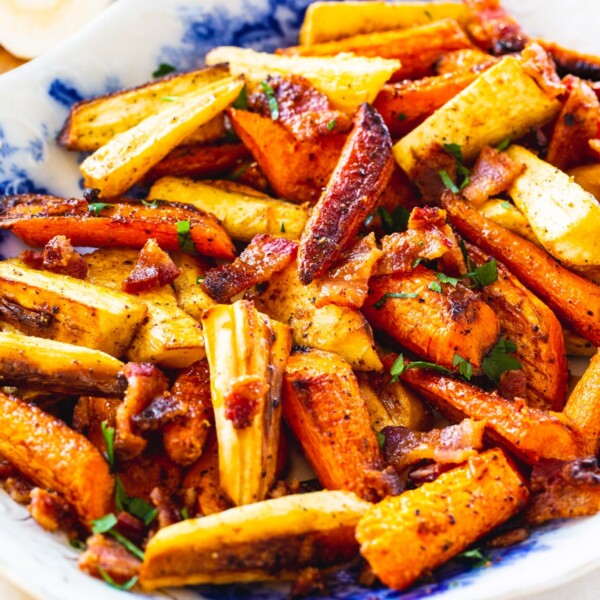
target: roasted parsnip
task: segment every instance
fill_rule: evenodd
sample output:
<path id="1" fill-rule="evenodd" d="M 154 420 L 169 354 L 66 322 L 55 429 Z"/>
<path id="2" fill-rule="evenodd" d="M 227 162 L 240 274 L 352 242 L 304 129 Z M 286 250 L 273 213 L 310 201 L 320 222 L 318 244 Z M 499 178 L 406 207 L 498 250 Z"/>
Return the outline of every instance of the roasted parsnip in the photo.
<path id="1" fill-rule="evenodd" d="M 478 210 L 484 217 L 537 245 L 541 245 L 526 217 L 516 206 L 509 202 L 498 199 L 490 199 L 480 206 Z"/>
<path id="2" fill-rule="evenodd" d="M 196 321 L 200 321 L 204 310 L 215 304 L 214 300 L 202 289 L 201 283 L 208 269 L 210 268 L 208 264 L 199 259 L 183 253 L 171 253 L 172 259 L 181 271 L 180 275 L 173 283 L 177 304 L 184 312 L 193 317 Z"/>
<path id="3" fill-rule="evenodd" d="M 121 356 L 129 346 L 134 335 L 147 314 L 147 307 L 134 297 L 106 287 L 74 278 L 27 268 L 18 261 L 2 261 L 0 265 L 0 317 L 27 334 L 98 350 L 114 356 Z"/>
<path id="4" fill-rule="evenodd" d="M 169 585 L 244 582 L 294 578 L 302 569 L 309 567 L 327 568 L 348 562 L 358 553 L 353 531 L 358 521 L 370 505 L 349 492 L 323 491 L 306 494 L 287 496 L 239 507 L 198 519 L 187 520 L 159 531 L 148 544 L 140 579 L 142 586 L 148 590 Z"/>
<path id="5" fill-rule="evenodd" d="M 117 359 L 100 351 L 37 337 L 5 333 L 0 333 L 0 384 L 12 386 L 24 386 L 29 389 L 68 394 L 120 395 L 125 391 L 126 383 L 121 372 L 124 365 Z"/>
<path id="6" fill-rule="evenodd" d="M 210 371 L 212 401 L 219 445 L 219 458 L 220 480 L 222 488 L 237 506 L 263 500 L 274 482 L 280 431 L 281 409 L 281 389 L 283 373 L 291 347 L 291 333 L 289 327 L 270 319 L 256 310 L 252 302 L 239 301 L 231 305 L 216 305 L 206 310 L 202 318 L 203 331 Z"/>

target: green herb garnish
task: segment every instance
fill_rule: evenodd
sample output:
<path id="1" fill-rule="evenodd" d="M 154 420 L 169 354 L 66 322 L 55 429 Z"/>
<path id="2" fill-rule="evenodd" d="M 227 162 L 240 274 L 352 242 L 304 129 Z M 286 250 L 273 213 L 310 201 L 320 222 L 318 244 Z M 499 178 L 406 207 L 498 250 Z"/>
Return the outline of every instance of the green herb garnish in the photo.
<path id="1" fill-rule="evenodd" d="M 179 99 L 177 96 L 173 96 L 167 95 L 168 96 L 164 96 L 160 99 L 164 102 L 175 102 Z"/>
<path id="2" fill-rule="evenodd" d="M 285 223 L 283 221 L 281 222 L 280 231 L 282 233 L 286 233 Z"/>
<path id="3" fill-rule="evenodd" d="M 439 282 L 437 281 L 433 281 L 428 285 L 428 289 L 429 289 L 435 292 L 440 293 L 442 292 L 442 288 Z"/>
<path id="4" fill-rule="evenodd" d="M 153 200 L 149 200 L 141 199 L 142 205 L 143 205 L 150 208 L 155 209 L 158 207 L 158 203 L 159 201 L 155 199 Z"/>
<path id="5" fill-rule="evenodd" d="M 203 274 L 202 276 L 198 276 L 196 280 L 196 284 L 202 284 L 204 282 L 205 278 L 205 277 Z"/>
<path id="6" fill-rule="evenodd" d="M 383 448 L 386 440 L 386 438 L 384 434 L 380 432 L 375 432 L 377 437 L 378 443 L 380 448 Z"/>
<path id="7" fill-rule="evenodd" d="M 462 357 L 456 352 L 453 359 L 453 365 L 458 368 L 459 372 L 466 380 L 470 381 L 472 377 L 473 371 L 472 364 L 467 360 Z"/>
<path id="8" fill-rule="evenodd" d="M 180 514 L 183 520 L 186 520 L 190 518 L 189 512 L 187 508 L 188 507 L 184 507 L 180 510 Z"/>
<path id="9" fill-rule="evenodd" d="M 118 511 L 125 511 L 143 521 L 147 527 L 156 517 L 158 513 L 157 509 L 146 501 L 140 498 L 130 497 L 127 494 L 119 476 L 117 476 L 115 483 L 115 505 Z"/>
<path id="10" fill-rule="evenodd" d="M 118 590 L 123 591 L 128 591 L 132 589 L 138 580 L 138 576 L 134 576 L 123 584 L 119 584 L 100 566 L 98 566 L 98 571 L 105 582 L 111 587 Z"/>
<path id="11" fill-rule="evenodd" d="M 398 232 L 402 232 L 407 229 L 408 221 L 410 216 L 410 212 L 402 206 L 397 206 L 391 214 L 385 207 L 378 207 L 377 213 L 380 217 L 383 231 L 387 235 Z"/>
<path id="12" fill-rule="evenodd" d="M 510 210 L 512 205 L 507 201 L 503 201 L 502 203 L 501 201 L 501 207 L 506 210 Z"/>
<path id="13" fill-rule="evenodd" d="M 331 132 L 335 127 L 337 122 L 337 121 L 336 117 L 329 122 L 327 124 L 327 130 Z"/>
<path id="14" fill-rule="evenodd" d="M 436 370 L 449 375 L 454 375 L 454 373 L 448 369 L 437 364 L 425 361 L 415 361 L 405 364 L 403 355 L 400 354 L 390 369 L 390 373 L 392 376 L 391 383 L 398 381 L 399 376 L 409 369 L 429 369 Z"/>
<path id="15" fill-rule="evenodd" d="M 465 276 L 469 277 L 477 289 L 481 289 L 486 286 L 497 281 L 498 279 L 498 268 L 496 259 L 491 259 L 491 260 L 472 271 Z"/>
<path id="16" fill-rule="evenodd" d="M 153 77 L 156 78 L 169 74 L 175 71 L 177 69 L 173 65 L 166 63 L 160 63 L 158 67 L 152 74 Z"/>
<path id="17" fill-rule="evenodd" d="M 108 426 L 108 422 L 106 420 L 101 423 L 101 428 L 104 439 L 106 446 L 106 452 L 105 457 L 110 467 L 111 471 L 114 470 L 115 460 L 114 446 L 115 436 L 115 428 Z"/>
<path id="18" fill-rule="evenodd" d="M 445 187 L 457 195 L 460 191 L 456 184 L 452 180 L 446 170 L 439 170 L 438 173 Z"/>
<path id="19" fill-rule="evenodd" d="M 377 302 L 373 304 L 373 307 L 378 310 L 381 309 L 387 300 L 395 298 L 402 299 L 415 298 L 419 297 L 417 293 L 395 293 L 391 292 L 383 295 Z"/>
<path id="20" fill-rule="evenodd" d="M 464 164 L 464 162 L 461 148 L 458 144 L 450 143 L 448 144 L 444 144 L 444 149 L 455 159 L 457 176 L 462 178 L 457 187 L 461 190 L 469 183 L 470 173 L 468 169 Z M 453 189 L 448 186 L 444 180 L 444 184 L 455 193 Z M 447 178 L 450 179 L 449 175 Z M 446 175 L 448 175 L 446 171 Z"/>
<path id="21" fill-rule="evenodd" d="M 398 113 L 397 118 L 397 120 L 401 122 L 407 119 L 407 115 L 403 113 Z"/>
<path id="22" fill-rule="evenodd" d="M 99 213 L 104 209 L 108 207 L 113 207 L 114 205 L 110 203 L 99 202 L 96 202 L 88 204 L 88 211 L 94 215 L 95 216 L 99 216 Z"/>
<path id="23" fill-rule="evenodd" d="M 438 280 L 442 283 L 450 284 L 451 286 L 455 287 L 458 283 L 460 281 L 461 277 L 458 278 L 445 275 L 444 273 L 436 273 L 435 275 Z"/>
<path id="24" fill-rule="evenodd" d="M 251 167 L 253 163 L 251 162 L 247 162 L 241 166 L 232 173 L 229 178 L 234 181 L 236 180 Z"/>
<path id="25" fill-rule="evenodd" d="M 483 361 L 482 368 L 486 376 L 497 385 L 499 384 L 501 375 L 505 372 L 509 371 L 522 369 L 522 365 L 519 360 L 508 354 L 517 351 L 517 345 L 511 341 L 502 338 L 494 347 Z"/>
<path id="26" fill-rule="evenodd" d="M 182 251 L 193 255 L 197 254 L 195 246 L 191 236 L 191 224 L 189 220 L 185 220 L 177 222 L 176 227 L 178 241 L 179 247 Z"/>
<path id="27" fill-rule="evenodd" d="M 489 558 L 484 555 L 481 549 L 478 548 L 469 550 L 457 555 L 456 559 L 470 561 L 472 568 L 479 568 L 485 566 L 491 562 Z"/>
<path id="28" fill-rule="evenodd" d="M 504 151 L 508 148 L 511 143 L 511 138 L 509 137 L 505 137 L 496 147 L 496 148 L 499 152 L 503 152 Z"/>
<path id="29" fill-rule="evenodd" d="M 98 519 L 97 519 L 92 522 L 92 532 L 95 534 L 99 534 L 108 533 L 118 522 L 117 518 L 114 513 L 110 513 Z"/>
<path id="30" fill-rule="evenodd" d="M 275 92 L 271 86 L 265 81 L 260 82 L 261 87 L 266 95 L 272 120 L 278 120 L 280 115 L 279 105 L 277 99 Z"/>
<path id="31" fill-rule="evenodd" d="M 86 544 L 82 542 L 78 539 L 69 539 L 69 545 L 73 548 L 77 550 L 81 551 L 86 549 Z"/>
<path id="32" fill-rule="evenodd" d="M 236 99 L 232 104 L 233 108 L 237 109 L 246 110 L 248 106 L 247 85 L 246 87 L 245 83 Z"/>

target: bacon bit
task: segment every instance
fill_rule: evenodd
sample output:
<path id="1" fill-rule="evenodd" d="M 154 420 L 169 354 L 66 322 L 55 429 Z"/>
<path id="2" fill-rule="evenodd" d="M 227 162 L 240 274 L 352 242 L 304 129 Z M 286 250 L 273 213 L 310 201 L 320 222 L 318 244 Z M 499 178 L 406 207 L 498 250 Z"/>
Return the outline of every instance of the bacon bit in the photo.
<path id="1" fill-rule="evenodd" d="M 229 302 L 230 298 L 255 285 L 269 280 L 272 275 L 282 270 L 295 258 L 299 245 L 293 241 L 282 238 L 276 238 L 267 234 L 260 234 L 255 236 L 243 252 L 232 263 L 209 270 L 206 274 L 203 285 L 208 294 L 218 302 L 223 303 Z"/>
<path id="2" fill-rule="evenodd" d="M 277 120 L 300 141 L 308 141 L 330 133 L 344 133 L 350 130 L 351 124 L 350 118 L 344 113 L 333 108 L 327 96 L 315 89 L 309 81 L 299 75 L 288 75 L 284 77 L 267 77 L 266 84 L 273 90 L 279 110 L 279 116 Z M 249 107 L 263 116 L 271 118 L 271 111 L 268 97 L 263 93 L 255 93 L 249 97 Z"/>
<path id="3" fill-rule="evenodd" d="M 3 481 L 12 476 L 16 476 L 17 472 L 13 465 L 9 462 L 0 458 L 0 481 Z"/>
<path id="4" fill-rule="evenodd" d="M 569 75 L 564 81 L 568 89 L 568 97 L 559 116 L 551 138 L 546 160 L 561 170 L 566 170 L 584 163 L 587 158 L 592 158 L 590 143 L 600 134 L 600 103 L 595 93 L 585 81 Z"/>
<path id="5" fill-rule="evenodd" d="M 521 370 L 507 371 L 501 375 L 498 390 L 499 395 L 508 400 L 514 400 L 518 398 L 527 398 L 528 394 L 527 393 L 527 377 L 526 372 L 522 369 Z"/>
<path id="6" fill-rule="evenodd" d="M 505 153 L 488 146 L 483 149 L 471 172 L 469 182 L 462 192 L 468 201 L 475 207 L 479 207 L 491 197 L 506 191 L 512 183 L 525 169 L 524 165 L 516 163 Z"/>
<path id="7" fill-rule="evenodd" d="M 184 409 L 183 415 L 173 423 L 167 424 L 163 431 L 163 445 L 169 457 L 175 462 L 183 466 L 188 466 L 195 462 L 201 455 L 214 420 L 214 414 L 211 401 L 210 378 L 207 361 L 203 360 L 195 363 L 180 373 L 173 386 L 171 394 Z"/>
<path id="8" fill-rule="evenodd" d="M 20 258 L 26 265 L 39 270 L 43 270 L 80 279 L 85 279 L 87 275 L 88 267 L 84 259 L 73 247 L 68 238 L 62 235 L 57 235 L 48 241 L 42 252 L 31 251 L 27 250 L 20 253 Z"/>
<path id="9" fill-rule="evenodd" d="M 132 416 L 131 419 L 138 429 L 142 431 L 156 431 L 184 414 L 185 414 L 185 407 L 174 397 L 168 391 L 164 395 L 158 396 L 151 401 L 140 413 Z"/>
<path id="10" fill-rule="evenodd" d="M 320 288 L 315 304 L 317 308 L 332 304 L 360 309 L 368 295 L 368 283 L 375 265 L 383 255 L 382 251 L 377 248 L 374 232 L 358 241 L 355 245 L 344 253 L 336 265 L 330 269 L 326 275 L 319 279 L 318 283 Z"/>
<path id="11" fill-rule="evenodd" d="M 408 273 L 414 269 L 419 259 L 433 260 L 450 255 L 448 264 L 453 266 L 453 270 L 457 270 L 459 274 L 466 274 L 466 269 L 458 243 L 449 225 L 445 224 L 446 216 L 446 210 L 430 207 L 414 208 L 409 219 L 407 231 L 386 236 L 382 240 L 383 257 L 376 269 L 376 275 L 388 275 L 398 273 Z"/>
<path id="12" fill-rule="evenodd" d="M 421 197 L 422 204 L 428 205 L 439 206 L 441 197 L 446 190 L 446 188 L 440 176 L 440 171 L 445 170 L 453 181 L 456 179 L 456 159 L 452 156 L 440 146 L 434 145 L 424 153 L 410 174 L 410 178 L 416 186 Z"/>
<path id="13" fill-rule="evenodd" d="M 560 79 L 556 71 L 555 65 L 548 53 L 537 43 L 533 42 L 528 44 L 523 50 L 521 54 L 523 60 L 522 64 L 524 71 L 532 77 L 543 91 L 551 98 L 556 98 L 565 94 L 567 88 Z"/>
<path id="14" fill-rule="evenodd" d="M 178 268 L 167 253 L 161 249 L 156 240 L 151 237 L 145 244 L 140 252 L 138 260 L 130 274 L 122 283 L 122 290 L 127 293 L 136 294 L 146 291 L 153 288 L 160 287 L 171 284 L 181 273 L 181 269 Z"/>
<path id="15" fill-rule="evenodd" d="M 261 379 L 253 379 L 249 377 L 245 379 L 240 379 L 233 383 L 231 390 L 224 399 L 225 411 L 225 417 L 232 422 L 234 429 L 243 429 L 249 427 L 252 423 L 255 413 L 261 398 L 268 392 L 268 384 Z"/>
<path id="16" fill-rule="evenodd" d="M 19 504 L 25 505 L 30 503 L 31 498 L 30 494 L 33 487 L 31 483 L 19 474 L 9 477 L 3 482 L 4 489 L 11 498 L 13 500 Z"/>
<path id="17" fill-rule="evenodd" d="M 68 503 L 57 494 L 40 488 L 34 488 L 30 494 L 31 500 L 27 508 L 33 518 L 41 527 L 47 531 L 54 532 L 60 529 L 67 530 L 73 530 L 75 521 Z"/>
<path id="18" fill-rule="evenodd" d="M 173 501 L 170 494 L 163 487 L 156 487 L 151 491 L 150 498 L 152 503 L 158 510 L 157 524 L 159 529 L 175 524 L 181 520 L 180 512 L 177 506 Z"/>
<path id="19" fill-rule="evenodd" d="M 147 407 L 154 398 L 165 393 L 168 387 L 168 382 L 165 376 L 155 365 L 148 363 L 128 363 L 123 371 L 128 383 L 128 387 L 123 401 L 119 406 L 116 413 L 116 429 L 115 448 L 120 458 L 129 459 L 136 457 L 146 448 L 147 441 L 133 431 L 133 424 L 132 417 L 138 414 Z"/>
<path id="20" fill-rule="evenodd" d="M 442 474 L 454 468 L 457 465 L 450 463 L 443 464 L 439 463 L 432 463 L 423 467 L 419 467 L 409 472 L 407 479 L 407 489 L 413 489 L 419 487 L 424 484 L 433 482 Z"/>
<path id="21" fill-rule="evenodd" d="M 475 42 L 484 50 L 498 56 L 518 52 L 523 49 L 528 40 L 517 21 L 500 6 L 499 0 L 466 0 L 466 4 L 471 10 L 473 14 L 473 21 L 468 25 L 468 30 Z"/>
<path id="22" fill-rule="evenodd" d="M 101 578 L 100 567 L 117 583 L 122 584 L 139 574 L 142 562 L 130 553 L 117 541 L 107 536 L 96 534 L 87 539 L 87 548 L 80 556 L 78 564 L 80 570 L 96 578 Z"/>
<path id="23" fill-rule="evenodd" d="M 596 514 L 600 509 L 600 470 L 595 456 L 568 462 L 552 461 L 548 460 L 540 461 L 534 468 L 531 479 L 532 491 L 531 501 L 526 514 L 527 523 L 538 525 L 549 520 L 560 518 L 571 518 Z"/>
<path id="24" fill-rule="evenodd" d="M 142 520 L 125 511 L 121 511 L 116 514 L 117 520 L 117 525 L 114 527 L 125 537 L 138 545 L 141 545 L 146 535 L 146 526 Z"/>
<path id="25" fill-rule="evenodd" d="M 586 54 L 570 49 L 565 48 L 553 42 L 549 42 L 544 40 L 536 40 L 550 55 L 554 61 L 559 76 L 574 75 L 582 79 L 596 82 L 600 80 L 600 59 L 596 56 Z"/>
<path id="26" fill-rule="evenodd" d="M 491 548 L 500 548 L 509 547 L 524 541 L 529 537 L 530 533 L 529 529 L 525 527 L 519 527 L 498 535 L 487 541 L 486 547 Z"/>
<path id="27" fill-rule="evenodd" d="M 432 460 L 438 463 L 460 463 L 477 454 L 483 446 L 483 435 L 486 422 L 464 419 L 461 423 L 440 429 L 436 429 L 426 432 L 417 432 L 401 426 L 384 428 L 382 432 L 386 438 L 383 450 L 386 463 L 391 464 L 399 472 L 407 466 L 417 463 L 422 460 Z"/>

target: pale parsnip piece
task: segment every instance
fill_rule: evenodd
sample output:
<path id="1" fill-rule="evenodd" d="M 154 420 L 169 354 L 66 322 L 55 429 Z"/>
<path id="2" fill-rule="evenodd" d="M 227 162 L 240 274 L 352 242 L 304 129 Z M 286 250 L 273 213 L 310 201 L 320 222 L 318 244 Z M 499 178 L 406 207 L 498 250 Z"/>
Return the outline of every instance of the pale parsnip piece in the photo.
<path id="1" fill-rule="evenodd" d="M 295 240 L 299 239 L 308 217 L 308 207 L 304 205 L 297 205 L 280 200 L 227 189 L 215 184 L 182 178 L 163 177 L 152 186 L 149 195 L 149 199 L 159 199 L 186 203 L 213 214 L 222 221 L 222 225 L 232 238 L 247 243 L 256 235 L 266 233 L 271 235 Z"/>
<path id="2" fill-rule="evenodd" d="M 568 175 L 573 178 L 574 182 L 581 186 L 586 191 L 593 195 L 596 199 L 600 201 L 600 164 L 596 163 L 596 164 L 585 165 L 574 168 L 568 171 Z"/>
<path id="3" fill-rule="evenodd" d="M 63 129 L 59 135 L 59 142 L 70 150 L 93 151 L 104 145 L 116 135 L 134 127 L 143 120 L 169 107 L 168 98 L 176 98 L 229 77 L 229 72 L 225 64 L 212 67 L 179 74 L 131 89 L 80 102 L 73 106 Z M 223 117 L 216 117 L 193 132 L 187 141 L 208 141 L 220 136 L 223 131 Z"/>
<path id="4" fill-rule="evenodd" d="M 544 125 L 560 112 L 561 103 L 548 97 L 538 86 L 532 77 L 525 73 L 518 58 L 509 55 L 483 73 L 471 84 L 398 142 L 393 149 L 394 156 L 402 169 L 410 176 L 421 159 L 427 156 L 431 150 L 450 143 L 460 145 L 465 162 L 473 160 L 486 145 L 495 146 L 507 137 L 513 139 L 518 138 L 533 127 Z"/>
<path id="5" fill-rule="evenodd" d="M 565 343 L 565 348 L 567 356 L 585 357 L 590 358 L 597 352 L 597 348 L 592 343 L 577 335 L 565 328 L 563 328 L 563 332 Z"/>
<path id="6" fill-rule="evenodd" d="M 194 319 L 178 307 L 174 291 L 170 286 L 162 286 L 131 297 L 146 306 L 148 317 L 138 330 L 126 352 L 126 356 L 130 361 L 141 362 L 148 361 L 170 368 L 184 368 L 205 357 L 204 348 L 200 326 Z M 120 289 L 122 283 L 132 270 L 138 258 L 138 252 L 130 249 L 99 249 L 86 256 L 89 280 L 113 289 Z"/>
<path id="7" fill-rule="evenodd" d="M 151 539 L 147 547 L 140 577 L 141 586 L 148 590 L 164 586 L 209 583 L 221 584 L 294 578 L 301 570 L 309 567 L 326 568 L 352 560 L 357 550 L 353 532 L 359 520 L 371 505 L 350 492 L 338 491 L 321 491 L 305 494 L 291 495 L 230 509 L 223 512 L 196 519 L 189 519 L 162 529 Z"/>
<path id="8" fill-rule="evenodd" d="M 206 57 L 207 64 L 217 64 L 227 62 L 233 76 L 243 74 L 251 84 L 257 84 L 268 76 L 300 75 L 312 83 L 314 87 L 326 95 L 337 109 L 352 113 L 364 102 L 373 102 L 378 93 L 400 65 L 400 61 L 377 58 L 356 57 L 350 54 L 342 54 L 335 57 L 291 57 L 258 52 L 252 50 L 235 47 L 217 47 L 208 53 Z"/>
<path id="9" fill-rule="evenodd" d="M 200 126 L 207 123 L 231 104 L 238 96 L 243 86 L 243 79 L 230 77 L 177 98 L 172 98 L 171 106 L 145 119 L 132 128 L 113 137 L 110 141 L 84 160 L 80 167 L 86 186 L 99 189 L 104 197 L 116 196 L 123 193 L 139 180 L 156 164 Z"/>
<path id="10" fill-rule="evenodd" d="M 512 145 L 506 153 L 516 162 L 526 165 L 524 173 L 515 179 L 507 192 L 528 220 L 539 241 L 549 253 L 564 263 L 575 266 L 600 266 L 600 205 L 594 196 L 577 184 L 565 173 L 539 158 L 521 146 Z"/>
<path id="11" fill-rule="evenodd" d="M 37 337 L 10 333 L 0 333 L 0 385 L 22 385 L 30 389 L 69 394 L 84 394 L 117 396 L 125 392 L 126 382 L 120 373 L 124 366 L 122 362 L 112 356 L 100 351 Z"/>
<path id="12" fill-rule="evenodd" d="M 203 288 L 201 284 L 206 272 L 207 266 L 191 255 L 180 252 L 174 252 L 170 254 L 174 262 L 181 271 L 180 276 L 176 278 L 173 284 L 177 301 L 177 305 L 186 313 L 200 323 L 204 310 L 217 303 L 203 290 Z"/>
<path id="13" fill-rule="evenodd" d="M 383 368 L 374 346 L 373 334 L 370 326 L 359 310 L 330 304 L 317 309 L 313 303 L 319 294 L 319 285 L 314 282 L 305 286 L 300 283 L 296 260 L 283 270 L 273 275 L 267 285 L 250 293 L 258 309 L 279 321 L 289 324 L 293 332 L 293 337 L 295 345 L 311 347 L 335 353 L 345 359 L 355 370 L 378 371 Z"/>
<path id="14" fill-rule="evenodd" d="M 453 2 L 417 2 L 351 1 L 345 2 L 313 2 L 307 9 L 300 33 L 300 44 L 304 46 L 337 40 L 356 35 L 424 25 L 445 18 L 454 19 L 464 26 L 470 21 L 471 13 L 465 4 Z"/>
<path id="15" fill-rule="evenodd" d="M 242 300 L 230 305 L 216 305 L 206 310 L 202 319 L 204 338 L 210 371 L 211 391 L 219 449 L 220 486 L 236 506 L 264 500 L 275 480 L 281 418 L 281 389 L 284 370 L 292 345 L 290 328 L 258 312 L 252 303 Z"/>
<path id="16" fill-rule="evenodd" d="M 540 246 L 540 244 L 529 222 L 523 213 L 514 205 L 507 201 L 498 199 L 490 199 L 477 209 L 483 216 L 506 228 L 520 236 Z"/>
<path id="17" fill-rule="evenodd" d="M 82 280 L 28 268 L 18 260 L 0 261 L 0 318 L 7 321 L 24 333 L 99 350 L 114 356 L 121 356 L 128 347 L 135 333 L 147 314 L 146 306 L 133 296 Z"/>

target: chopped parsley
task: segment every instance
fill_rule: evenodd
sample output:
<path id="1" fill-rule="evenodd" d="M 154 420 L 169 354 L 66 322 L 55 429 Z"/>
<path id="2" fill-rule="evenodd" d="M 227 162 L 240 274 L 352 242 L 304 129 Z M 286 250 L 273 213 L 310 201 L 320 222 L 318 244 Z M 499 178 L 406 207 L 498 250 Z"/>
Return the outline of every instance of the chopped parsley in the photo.
<path id="1" fill-rule="evenodd" d="M 461 148 L 458 144 L 450 143 L 448 144 L 444 144 L 444 148 L 448 154 L 450 154 L 455 160 L 457 177 L 462 178 L 458 186 L 460 190 L 464 189 L 469 182 L 470 176 L 469 169 L 464 164 L 464 162 Z"/>
<path id="2" fill-rule="evenodd" d="M 272 120 L 278 120 L 280 115 L 279 105 L 277 99 L 275 92 L 271 86 L 264 80 L 260 82 L 261 87 L 267 98 L 269 108 L 271 115 Z"/>
<path id="3" fill-rule="evenodd" d="M 327 124 L 327 130 L 331 132 L 335 127 L 337 122 L 337 121 L 336 117 L 329 122 Z"/>
<path id="4" fill-rule="evenodd" d="M 179 248 L 184 252 L 195 255 L 197 252 L 193 241 L 191 235 L 191 224 L 189 220 L 186 220 L 177 222 L 176 227 Z"/>
<path id="5" fill-rule="evenodd" d="M 169 74 L 175 71 L 177 69 L 173 65 L 166 63 L 160 63 L 158 67 L 152 74 L 153 77 L 156 78 Z"/>
<path id="6" fill-rule="evenodd" d="M 184 520 L 186 520 L 190 518 L 189 512 L 187 508 L 187 507 L 184 506 L 180 511 L 181 518 Z"/>
<path id="7" fill-rule="evenodd" d="M 105 457 L 110 467 L 111 471 L 114 471 L 115 461 L 114 445 L 115 439 L 115 428 L 108 426 L 108 423 L 105 419 L 101 424 L 101 428 L 104 439 L 106 446 L 106 452 Z"/>
<path id="8" fill-rule="evenodd" d="M 508 148 L 512 141 L 510 137 L 505 137 L 496 147 L 496 148 L 499 152 L 503 152 L 504 151 Z"/>
<path id="9" fill-rule="evenodd" d="M 282 233 L 286 233 L 285 223 L 283 221 L 281 222 L 280 231 Z"/>
<path id="10" fill-rule="evenodd" d="M 502 201 L 504 202 L 501 202 L 501 207 L 506 210 L 510 210 L 511 209 L 511 205 L 510 202 L 506 201 Z"/>
<path id="11" fill-rule="evenodd" d="M 407 115 L 403 113 L 398 113 L 397 118 L 397 120 L 401 122 L 407 119 Z"/>
<path id="12" fill-rule="evenodd" d="M 397 206 L 391 214 L 385 207 L 377 207 L 377 213 L 381 220 L 381 225 L 384 232 L 387 235 L 398 232 L 402 232 L 407 229 L 410 213 L 407 209 L 402 206 Z"/>
<path id="13" fill-rule="evenodd" d="M 385 435 L 381 432 L 376 432 L 376 435 L 378 442 L 380 448 L 383 448 L 385 443 L 386 439 Z"/>
<path id="14" fill-rule="evenodd" d="M 196 280 L 196 284 L 202 284 L 204 282 L 205 278 L 205 277 L 203 274 L 202 276 L 198 276 Z"/>
<path id="15" fill-rule="evenodd" d="M 486 376 L 497 385 L 499 384 L 501 375 L 508 371 L 522 369 L 522 365 L 519 360 L 509 354 L 517 350 L 517 345 L 509 340 L 501 339 L 494 347 L 483 361 L 482 368 Z"/>
<path id="16" fill-rule="evenodd" d="M 435 292 L 440 293 L 442 292 L 442 288 L 439 282 L 437 281 L 433 281 L 428 285 L 428 289 L 429 289 Z"/>
<path id="17" fill-rule="evenodd" d="M 455 353 L 453 360 L 453 365 L 458 368 L 459 373 L 468 381 L 470 381 L 472 377 L 473 373 L 473 369 L 472 364 L 457 353 Z"/>
<path id="18" fill-rule="evenodd" d="M 251 167 L 253 163 L 251 162 L 247 162 L 242 165 L 231 174 L 229 178 L 234 181 L 236 180 L 242 175 Z"/>
<path id="19" fill-rule="evenodd" d="M 391 292 L 383 295 L 377 302 L 373 304 L 373 307 L 378 310 L 382 308 L 387 300 L 395 298 L 402 299 L 415 298 L 419 297 L 417 293 L 397 293 Z"/>
<path id="20" fill-rule="evenodd" d="M 246 110 L 248 107 L 248 102 L 247 87 L 245 83 L 236 99 L 232 104 L 233 108 L 237 109 Z"/>
<path id="21" fill-rule="evenodd" d="M 114 204 L 101 202 L 96 202 L 92 203 L 89 203 L 87 208 L 89 212 L 93 214 L 95 216 L 99 216 L 99 214 L 103 209 L 114 206 Z"/>
<path id="22" fill-rule="evenodd" d="M 390 369 L 390 373 L 392 376 L 391 383 L 398 381 L 400 375 L 401 375 L 406 371 L 410 369 L 429 369 L 436 370 L 449 375 L 455 375 L 452 371 L 435 363 L 424 361 L 415 361 L 405 364 L 403 355 L 400 354 Z"/>
<path id="23" fill-rule="evenodd" d="M 449 284 L 454 287 L 463 279 L 471 279 L 474 288 L 480 289 L 498 280 L 498 269 L 496 259 L 492 259 L 481 266 L 469 271 L 467 274 L 459 277 L 454 277 L 448 276 L 443 273 L 436 273 L 436 278 L 442 283 Z M 467 269 L 472 266 L 469 261 L 467 264 Z"/>
<path id="24" fill-rule="evenodd" d="M 153 200 L 148 200 L 142 199 L 141 201 L 143 205 L 150 208 L 155 209 L 158 207 L 158 203 L 159 201 L 155 199 Z"/>
<path id="25" fill-rule="evenodd" d="M 438 173 L 445 187 L 454 193 L 457 194 L 461 191 L 452 180 L 450 176 L 446 170 L 439 170 Z"/>
<path id="26" fill-rule="evenodd" d="M 125 511 L 138 518 L 147 526 L 155 519 L 158 513 L 157 509 L 146 501 L 140 498 L 132 497 L 128 497 L 121 480 L 117 475 L 115 485 L 115 505 L 118 511 Z"/>
<path id="27" fill-rule="evenodd" d="M 458 278 L 445 275 L 444 273 L 436 273 L 436 278 L 442 283 L 450 284 L 451 286 L 455 287 L 458 283 L 460 281 L 461 277 Z M 467 278 L 467 275 L 463 276 Z"/>
<path id="28" fill-rule="evenodd" d="M 102 566 L 98 566 L 98 571 L 104 581 L 111 587 L 118 590 L 123 591 L 127 591 L 131 590 L 138 581 L 138 577 L 137 575 L 122 584 L 118 584 L 105 570 Z"/>
<path id="29" fill-rule="evenodd" d="M 489 558 L 484 555 L 481 549 L 477 548 L 462 552 L 462 553 L 457 555 L 456 559 L 467 561 L 470 563 L 472 568 L 477 568 L 485 566 L 491 562 Z"/>
<path id="30" fill-rule="evenodd" d="M 81 541 L 78 539 L 69 539 L 69 545 L 73 548 L 77 550 L 81 551 L 86 549 L 86 544 Z"/>
<path id="31" fill-rule="evenodd" d="M 168 96 L 164 96 L 160 99 L 164 102 L 175 102 L 179 99 L 178 98 L 177 96 L 173 96 L 167 95 Z"/>
<path id="32" fill-rule="evenodd" d="M 114 513 L 110 513 L 92 522 L 92 532 L 95 534 L 106 534 L 110 535 L 120 543 L 132 554 L 142 560 L 144 557 L 144 552 L 124 536 L 114 529 L 118 522 L 118 520 Z"/>

